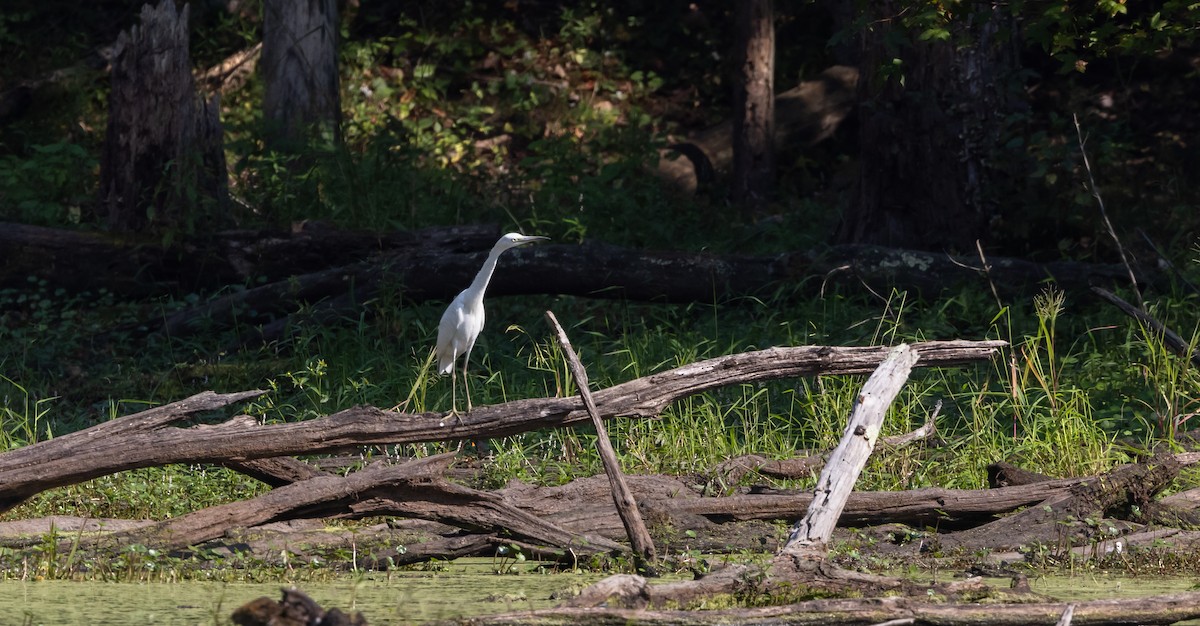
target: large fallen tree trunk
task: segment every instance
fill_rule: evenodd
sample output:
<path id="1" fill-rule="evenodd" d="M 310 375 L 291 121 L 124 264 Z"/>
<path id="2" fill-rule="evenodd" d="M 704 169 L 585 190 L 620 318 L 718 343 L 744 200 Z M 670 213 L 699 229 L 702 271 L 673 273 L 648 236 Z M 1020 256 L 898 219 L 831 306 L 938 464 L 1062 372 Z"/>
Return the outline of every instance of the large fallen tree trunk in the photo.
<path id="1" fill-rule="evenodd" d="M 50 285 L 73 291 L 94 291 L 102 287 L 120 296 L 139 297 L 174 291 L 184 293 L 208 290 L 234 285 L 284 281 L 291 277 L 347 265 L 385 253 L 442 256 L 462 255 L 491 246 L 500 232 L 496 226 L 481 225 L 446 227 L 386 233 L 339 230 L 320 223 L 300 222 L 290 231 L 226 231 L 165 245 L 159 236 L 76 231 L 0 222 L 0 287 L 24 287 L 31 276 L 45 281 Z M 346 285 L 342 284 L 336 293 L 345 293 Z"/>
<path id="2" fill-rule="evenodd" d="M 845 66 L 834 66 L 823 71 L 816 79 L 802 82 L 795 87 L 776 94 L 774 100 L 774 131 L 772 135 L 775 150 L 780 152 L 810 146 L 831 137 L 844 119 L 850 115 L 855 106 L 858 69 Z M 694 192 L 699 185 L 712 182 L 714 178 L 728 174 L 733 164 L 733 122 L 726 121 L 694 134 L 664 150 L 657 169 L 659 176 L 677 189 L 686 193 Z"/>
<path id="3" fill-rule="evenodd" d="M 874 624 L 926 624 L 935 625 L 972 624 L 980 626 L 1026 626 L 1032 624 L 1063 624 L 1059 618 L 1072 606 L 1070 623 L 1076 626 L 1112 626 L 1169 624 L 1200 618 L 1200 591 L 1142 598 L 1095 600 L 1072 603 L 1047 601 L 1015 604 L 980 603 L 940 604 L 908 597 L 891 597 L 856 599 L 824 599 L 771 607 L 696 611 L 613 608 L 602 607 L 562 608 L 473 617 L 455 622 L 477 626 L 511 626 L 535 624 L 543 626 L 590 624 L 638 624 L 644 626 L 736 626 L 743 625 L 842 626 L 866 626 Z"/>
<path id="4" fill-rule="evenodd" d="M 230 285 L 257 285 L 141 325 L 175 335 L 242 324 L 265 325 L 263 337 L 278 338 L 288 323 L 300 324 L 306 315 L 349 315 L 354 318 L 364 303 L 388 288 L 400 289 L 406 302 L 450 299 L 470 281 L 499 232 L 494 226 L 460 227 L 385 234 L 343 231 L 311 224 L 300 225 L 295 232 L 238 231 L 222 233 L 164 248 L 159 241 L 0 223 L 0 286 L 24 286 L 31 276 L 74 291 L 104 288 L 118 295 L 134 297 L 203 291 Z M 934 294 L 961 285 L 987 286 L 989 280 L 1003 293 L 1017 293 L 1051 281 L 1068 290 L 1085 290 L 1092 284 L 1124 284 L 1128 279 L 1124 266 L 1064 262 L 1040 264 L 1011 258 L 991 257 L 986 273 L 975 259 L 955 259 L 943 254 L 850 245 L 764 256 L 648 251 L 590 242 L 582 245 L 545 245 L 511 252 L 489 285 L 489 295 L 552 294 L 667 302 L 710 302 L 750 295 L 769 295 L 807 282 L 809 288 L 784 291 L 809 296 L 839 284 L 858 291 L 863 283 L 877 290 L 892 286 Z M 1138 276 L 1141 284 L 1152 282 L 1150 276 Z"/>
<path id="5" fill-rule="evenodd" d="M 317 420 L 264 426 L 249 418 L 235 418 L 220 424 L 184 429 L 167 427 L 192 414 L 263 394 L 258 390 L 223 396 L 208 394 L 95 426 L 0 455 L 0 511 L 7 510 L 38 492 L 125 470 L 176 463 L 218 463 L 279 456 L 332 452 L 362 446 L 461 440 L 505 436 L 536 429 L 561 426 L 589 419 L 579 397 L 524 399 L 476 409 L 451 420 L 439 413 L 395 413 L 368 406 L 355 407 Z M 653 417 L 678 399 L 723 386 L 824 374 L 857 374 L 871 371 L 887 353 L 884 347 L 844 347 L 806 346 L 770 349 L 715 358 L 622 383 L 593 394 L 602 417 Z M 1007 343 L 1000 341 L 951 341 L 914 344 L 925 367 L 951 366 L 986 360 Z M 200 398 L 206 399 L 205 409 L 194 409 Z"/>
<path id="6" fill-rule="evenodd" d="M 621 546 L 605 538 L 585 532 L 573 533 L 504 502 L 501 496 L 468 488 L 447 481 L 442 474 L 456 454 L 450 453 L 408 462 L 400 465 L 371 467 L 343 476 L 324 474 L 282 487 L 251 499 L 208 508 L 162 522 L 154 526 L 102 537 L 102 541 L 125 545 L 139 543 L 165 549 L 179 549 L 220 537 L 232 528 L 245 528 L 281 520 L 334 517 L 354 519 L 371 516 L 395 516 L 426 519 L 477 531 L 510 534 L 515 537 L 561 549 L 578 548 L 580 552 L 605 550 L 624 551 Z"/>
<path id="7" fill-rule="evenodd" d="M 601 243 L 577 245 L 552 244 L 511 251 L 489 284 L 489 296 L 550 294 L 680 303 L 719 301 L 742 296 L 770 296 L 781 289 L 806 283 L 810 287 L 791 292 L 808 296 L 841 284 L 858 292 L 864 284 L 879 292 L 893 286 L 931 294 L 963 285 L 994 286 L 1001 293 L 1014 294 L 1052 281 L 1067 290 L 1083 290 L 1093 283 L 1121 284 L 1129 279 L 1125 266 L 1064 262 L 1040 264 L 1013 258 L 990 257 L 987 272 L 974 266 L 978 260 L 959 260 L 944 254 L 856 245 L 844 245 L 764 257 L 684 252 L 657 252 L 625 248 Z M 160 324 L 150 324 L 174 335 L 185 335 L 200 328 L 227 327 L 237 322 L 264 324 L 289 316 L 305 304 L 312 305 L 325 300 L 337 311 L 347 315 L 381 292 L 385 280 L 400 289 L 406 301 L 448 300 L 470 281 L 488 247 L 481 245 L 475 253 L 450 254 L 436 248 L 383 254 L 364 261 L 300 275 L 221 297 L 208 303 L 173 314 Z M 264 332 L 264 339 L 276 339 L 284 323 L 277 323 L 272 332 Z M 1147 275 L 1138 280 L 1152 282 Z"/>

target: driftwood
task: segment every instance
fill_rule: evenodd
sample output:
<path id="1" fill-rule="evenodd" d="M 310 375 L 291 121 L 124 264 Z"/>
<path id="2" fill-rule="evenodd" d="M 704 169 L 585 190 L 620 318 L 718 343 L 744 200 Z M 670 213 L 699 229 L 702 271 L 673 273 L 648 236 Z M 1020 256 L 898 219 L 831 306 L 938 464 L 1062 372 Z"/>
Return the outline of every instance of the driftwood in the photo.
<path id="1" fill-rule="evenodd" d="M 831 455 L 814 487 L 812 500 L 805 515 L 793 525 L 788 540 L 780 554 L 792 557 L 817 551 L 823 552 L 850 496 L 854 485 L 875 446 L 887 411 L 905 383 L 920 355 L 909 346 L 904 344 L 893 349 L 868 380 L 856 398 L 843 435 L 838 446 Z"/>
<path id="2" fill-rule="evenodd" d="M 858 599 L 827 599 L 761 608 L 694 611 L 587 607 L 583 608 L 563 608 L 475 617 L 457 622 L 481 626 L 511 626 L 534 624 L 541 626 L 588 624 L 624 624 L 686 626 L 761 624 L 807 626 L 861 626 L 889 624 L 929 624 L 933 625 L 972 624 L 999 626 L 1020 626 L 1055 623 L 1069 606 L 1074 606 L 1072 624 L 1078 626 L 1171 624 L 1200 617 L 1200 591 L 1122 600 L 1094 600 L 1071 603 L 1046 601 L 1016 604 L 979 603 L 957 604 L 938 604 L 909 597 L 889 597 Z"/>
<path id="3" fill-rule="evenodd" d="M 393 515 L 438 521 L 473 530 L 510 533 L 515 537 L 565 550 L 592 551 L 624 551 L 621 546 L 601 537 L 571 533 L 502 501 L 500 496 L 450 483 L 441 475 L 455 454 L 449 453 L 388 467 L 372 467 L 344 476 L 322 475 L 281 487 L 252 499 L 211 507 L 159 523 L 154 526 L 102 537 L 103 541 L 120 544 L 139 543 L 170 549 L 179 549 L 220 537 L 230 528 L 250 527 L 284 519 L 337 517 L 350 518 Z"/>
<path id="4" fill-rule="evenodd" d="M 29 497 L 50 488 L 76 483 L 119 471 L 173 463 L 216 463 L 292 455 L 326 453 L 363 446 L 460 440 L 504 436 L 541 428 L 567 425 L 589 419 L 579 398 L 544 398 L 513 401 L 460 414 L 460 420 L 443 420 L 444 414 L 395 413 L 368 406 L 357 407 L 311 421 L 263 426 L 244 416 L 213 425 L 171 429 L 171 424 L 186 417 L 263 394 L 259 390 L 221 396 L 209 393 L 25 447 L 0 455 L 0 511 L 9 509 Z M 871 371 L 886 355 L 886 348 L 846 348 L 807 346 L 764 350 L 710 359 L 616 385 L 594 393 L 598 410 L 605 417 L 655 417 L 673 401 L 718 387 L 823 374 L 857 374 Z M 951 341 L 914 344 L 925 367 L 952 366 L 989 359 L 1005 341 Z"/>
<path id="5" fill-rule="evenodd" d="M 611 488 L 613 501 L 631 544 L 639 571 L 655 576 L 654 563 L 657 558 L 654 544 L 646 527 L 620 467 L 619 460 L 608 436 L 603 420 L 591 394 L 588 377 L 565 332 L 551 311 L 544 314 L 554 330 L 558 342 L 567 359 L 569 368 L 597 435 L 597 448 Z"/>

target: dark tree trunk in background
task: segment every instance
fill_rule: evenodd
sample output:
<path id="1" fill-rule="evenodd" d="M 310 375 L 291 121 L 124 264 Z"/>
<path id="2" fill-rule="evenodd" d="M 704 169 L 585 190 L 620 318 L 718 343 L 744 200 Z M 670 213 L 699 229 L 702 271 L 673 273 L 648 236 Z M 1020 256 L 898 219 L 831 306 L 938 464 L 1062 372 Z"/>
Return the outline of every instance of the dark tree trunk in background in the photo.
<path id="1" fill-rule="evenodd" d="M 1001 10 L 983 2 L 966 3 L 948 25 L 949 39 L 918 41 L 921 29 L 905 26 L 898 1 L 867 3 L 869 15 L 863 32 L 859 114 L 860 163 L 859 184 L 838 228 L 837 241 L 848 243 L 868 243 L 916 249 L 969 251 L 984 234 L 999 205 L 988 162 L 997 156 L 1006 112 L 1013 109 L 1007 93 L 1016 59 L 997 32 L 1010 29 L 1011 18 Z"/>
<path id="2" fill-rule="evenodd" d="M 223 222 L 227 204 L 227 179 L 217 98 L 206 101 L 197 97 L 188 50 L 188 6 L 177 12 L 173 0 L 163 0 L 157 8 L 147 5 L 142 8 L 141 24 L 121 33 L 114 47 L 107 131 L 102 157 L 100 206 L 107 214 L 108 226 L 115 230 L 142 230 L 149 227 L 193 231 Z"/>
<path id="3" fill-rule="evenodd" d="M 303 145 L 309 138 L 323 139 L 326 143 L 340 141 L 340 100 L 337 61 L 337 6 L 335 0 L 264 0 L 262 66 L 265 83 L 264 115 L 275 144 L 283 147 Z"/>
<path id="4" fill-rule="evenodd" d="M 733 196 L 749 217 L 753 217 L 769 198 L 773 185 L 775 172 L 773 138 L 774 132 L 774 33 L 772 0 L 742 0 L 735 3 L 735 40 L 738 68 L 734 83 L 733 164 Z"/>

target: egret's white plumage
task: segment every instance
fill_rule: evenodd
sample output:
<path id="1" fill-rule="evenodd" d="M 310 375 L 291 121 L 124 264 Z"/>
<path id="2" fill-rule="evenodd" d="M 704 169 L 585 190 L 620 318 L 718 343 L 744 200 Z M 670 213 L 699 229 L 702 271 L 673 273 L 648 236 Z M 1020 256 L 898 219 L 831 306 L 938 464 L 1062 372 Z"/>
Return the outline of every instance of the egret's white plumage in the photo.
<path id="1" fill-rule="evenodd" d="M 440 321 L 435 351 L 438 362 L 438 373 L 452 375 L 452 412 L 457 414 L 455 374 L 455 361 L 463 356 L 464 387 L 467 397 L 468 412 L 472 409 L 466 369 L 473 346 L 484 325 L 485 313 L 483 304 L 484 294 L 496 266 L 499 256 L 508 249 L 548 238 L 537 236 L 528 236 L 517 233 L 507 233 L 497 241 L 471 285 L 456 296 L 444 313 Z"/>

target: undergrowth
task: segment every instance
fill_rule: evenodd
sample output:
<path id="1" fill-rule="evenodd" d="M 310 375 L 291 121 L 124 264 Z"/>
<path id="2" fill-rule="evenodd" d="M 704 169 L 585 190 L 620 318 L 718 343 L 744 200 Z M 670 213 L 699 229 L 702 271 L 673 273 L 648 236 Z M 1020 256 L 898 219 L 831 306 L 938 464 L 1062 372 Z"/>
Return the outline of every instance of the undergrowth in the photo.
<path id="1" fill-rule="evenodd" d="M 986 464 L 1003 459 L 1052 476 L 1097 474 L 1158 441 L 1170 441 L 1200 394 L 1195 376 L 1152 335 L 1121 325 L 1103 325 L 1061 292 L 1047 291 L 1023 307 L 1015 304 L 998 312 L 963 310 L 961 314 L 993 315 L 989 331 L 973 338 L 1003 338 L 1013 344 L 992 362 L 968 367 L 916 370 L 887 417 L 884 435 L 905 433 L 924 423 L 939 400 L 938 443 L 881 451 L 868 466 L 859 484 L 862 489 L 905 489 L 929 486 L 976 488 L 984 485 Z M 0 376 L 0 443 L 11 449 L 203 390 L 267 389 L 269 394 L 240 408 L 267 423 L 312 419 L 362 403 L 388 407 L 404 402 L 408 412 L 448 410 L 450 380 L 433 374 L 429 356 L 439 304 L 396 306 L 385 296 L 358 319 L 302 329 L 290 339 L 261 348 L 229 353 L 203 352 L 196 345 L 160 340 L 174 362 L 117 354 L 108 361 L 72 362 L 72 355 L 55 351 L 59 372 L 78 367 L 108 373 L 108 398 L 94 398 L 92 389 L 51 388 L 37 373 L 42 362 L 11 343 L 0 359 L 17 377 Z M 597 388 L 712 357 L 780 344 L 876 345 L 927 339 L 924 318 L 946 315 L 944 307 L 931 308 L 897 294 L 874 310 L 872 303 L 843 297 L 812 299 L 782 292 L 777 298 L 716 306 L 675 306 L 569 298 L 493 299 L 472 367 L 472 392 L 476 405 L 577 393 L 561 354 L 540 317 L 548 307 L 570 322 L 567 329 Z M 745 453 L 782 458 L 835 446 L 862 376 L 822 376 L 719 389 L 680 400 L 656 418 L 616 420 L 609 431 L 627 472 L 709 475 L 720 462 Z M 10 518 L 49 514 L 161 518 L 259 492 L 261 486 L 222 469 L 171 467 L 130 472 L 44 493 L 6 515 Z M 600 472 L 591 429 L 579 427 L 497 438 L 475 452 L 486 456 L 484 484 L 497 485 L 514 478 L 547 485 Z M 77 301 L 55 303 L 56 319 L 33 344 L 56 344 L 84 334 L 87 315 L 70 315 L 58 307 L 82 307 Z M 444 449 L 435 443 L 391 449 L 396 454 L 426 454 Z M 802 479 L 781 486 L 805 486 Z M 22 374 L 40 386 L 24 384 Z"/>

